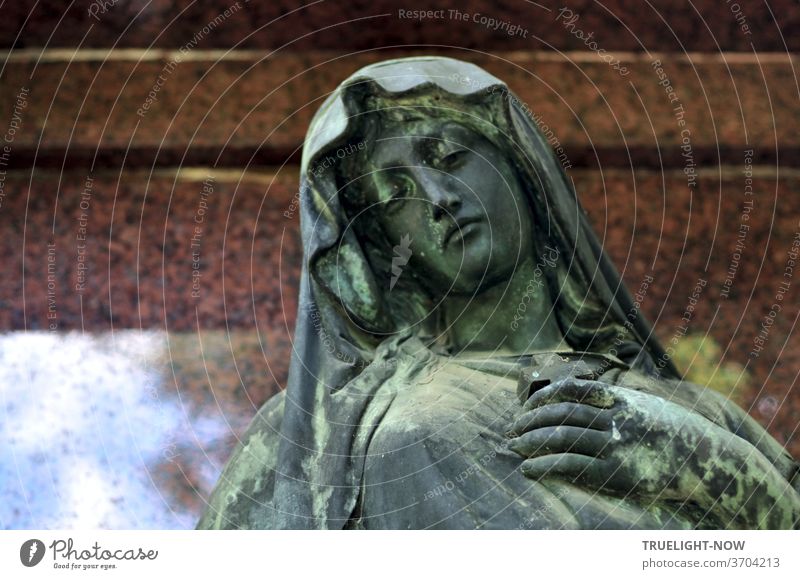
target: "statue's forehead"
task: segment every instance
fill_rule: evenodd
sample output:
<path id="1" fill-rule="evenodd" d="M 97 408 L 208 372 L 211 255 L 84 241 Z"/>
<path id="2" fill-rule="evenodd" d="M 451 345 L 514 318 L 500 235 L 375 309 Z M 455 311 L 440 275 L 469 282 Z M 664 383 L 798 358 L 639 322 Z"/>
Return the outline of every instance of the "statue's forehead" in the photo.
<path id="1" fill-rule="evenodd" d="M 448 138 L 461 135 L 465 136 L 473 132 L 464 123 L 452 118 L 442 117 L 428 117 L 430 118 L 407 120 L 409 121 L 387 120 L 381 123 L 376 140 L 378 142 L 399 137 L 404 137 L 408 139 L 435 139 Z"/>
<path id="2" fill-rule="evenodd" d="M 396 122 L 387 123 L 377 135 L 372 148 L 374 162 L 378 165 L 382 165 L 384 161 L 395 158 L 399 155 L 414 153 L 424 154 L 447 148 L 447 146 L 456 143 L 468 144 L 474 142 L 477 136 L 472 129 L 457 121 L 452 119 L 432 118 L 434 119 L 411 121 L 406 123 Z"/>

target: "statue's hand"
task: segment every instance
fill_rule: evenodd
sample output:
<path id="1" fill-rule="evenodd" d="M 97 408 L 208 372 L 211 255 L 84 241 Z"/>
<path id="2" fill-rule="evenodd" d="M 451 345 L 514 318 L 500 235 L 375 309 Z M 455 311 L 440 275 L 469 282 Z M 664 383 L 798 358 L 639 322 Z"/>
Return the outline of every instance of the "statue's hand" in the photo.
<path id="1" fill-rule="evenodd" d="M 698 507 L 720 526 L 739 528 L 790 528 L 800 525 L 800 495 L 766 457 L 744 439 L 693 411 L 656 395 L 595 381 L 569 378 L 542 388 L 530 397 L 511 429 L 510 448 L 525 458 L 520 470 L 529 478 L 556 476 L 596 490 L 603 489 L 627 496 L 681 501 Z"/>
<path id="2" fill-rule="evenodd" d="M 720 437 L 727 440 L 735 436 L 698 414 L 658 396 L 596 381 L 568 378 L 545 387 L 533 394 L 524 406 L 524 411 L 511 428 L 510 448 L 526 459 L 521 466 L 521 471 L 530 478 L 557 476 L 594 489 L 604 489 L 625 495 L 657 497 L 665 499 L 694 500 L 701 483 L 702 477 L 716 458 L 708 453 L 717 446 L 709 444 L 708 437 Z"/>

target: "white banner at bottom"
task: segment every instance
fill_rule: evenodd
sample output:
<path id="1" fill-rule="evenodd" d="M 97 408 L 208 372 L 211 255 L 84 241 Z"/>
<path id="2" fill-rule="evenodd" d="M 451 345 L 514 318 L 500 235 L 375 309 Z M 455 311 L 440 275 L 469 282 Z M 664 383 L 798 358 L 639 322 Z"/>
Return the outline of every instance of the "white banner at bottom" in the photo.
<path id="1" fill-rule="evenodd" d="M 680 571 L 682 577 L 800 577 L 800 534 L 794 531 L 666 531 L 373 531 L 369 532 L 275 531 L 5 531 L 0 534 L 0 577 L 26 578 L 61 577 L 106 577 L 110 579 L 175 576 L 217 576 L 224 579 L 249 575 L 264 577 L 403 577 L 422 578 L 442 574 L 447 577 L 530 577 L 612 573 L 618 577 L 669 577 Z"/>

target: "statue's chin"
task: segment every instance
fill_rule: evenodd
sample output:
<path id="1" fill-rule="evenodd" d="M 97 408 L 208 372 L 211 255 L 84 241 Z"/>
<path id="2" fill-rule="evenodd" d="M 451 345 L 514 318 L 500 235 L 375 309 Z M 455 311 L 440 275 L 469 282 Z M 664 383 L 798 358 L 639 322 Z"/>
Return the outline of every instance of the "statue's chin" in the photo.
<path id="1" fill-rule="evenodd" d="M 511 278 L 511 274 L 506 272 L 496 272 L 492 275 L 484 269 L 467 275 L 462 271 L 451 287 L 447 295 L 463 297 L 476 297 L 483 293 L 504 282 L 508 282 Z"/>
<path id="2" fill-rule="evenodd" d="M 507 257 L 497 250 L 493 252 L 482 247 L 476 247 L 465 255 L 456 259 L 451 256 L 439 268 L 433 267 L 429 264 L 418 264 L 419 279 L 426 285 L 431 295 L 441 298 L 454 297 L 474 297 L 502 283 L 508 283 L 512 278 L 516 270 L 515 256 Z"/>

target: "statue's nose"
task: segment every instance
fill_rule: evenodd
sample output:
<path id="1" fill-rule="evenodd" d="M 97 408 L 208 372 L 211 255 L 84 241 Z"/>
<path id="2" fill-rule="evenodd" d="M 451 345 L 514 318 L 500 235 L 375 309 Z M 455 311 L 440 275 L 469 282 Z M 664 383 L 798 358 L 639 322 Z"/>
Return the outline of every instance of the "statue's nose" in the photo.
<path id="1" fill-rule="evenodd" d="M 460 206 L 462 202 L 460 195 L 454 190 L 451 183 L 449 183 L 446 175 L 438 171 L 426 170 L 428 171 L 421 171 L 418 177 L 419 187 L 431 203 L 433 208 L 433 216 L 434 220 L 439 221 L 445 215 L 454 213 Z"/>
<path id="2" fill-rule="evenodd" d="M 461 204 L 461 198 L 455 193 L 447 191 L 442 191 L 433 202 L 433 216 L 436 221 L 440 220 L 445 215 L 453 215 Z"/>

